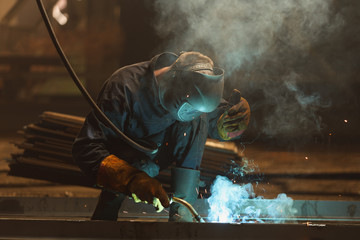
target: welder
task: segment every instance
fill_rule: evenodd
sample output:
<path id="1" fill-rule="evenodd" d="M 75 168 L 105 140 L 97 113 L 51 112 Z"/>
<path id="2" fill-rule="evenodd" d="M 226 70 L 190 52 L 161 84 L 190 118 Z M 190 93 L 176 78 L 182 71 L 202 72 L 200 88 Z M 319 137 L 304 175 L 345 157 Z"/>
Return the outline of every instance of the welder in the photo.
<path id="1" fill-rule="evenodd" d="M 230 104 L 222 98 L 224 83 L 224 73 L 223 69 L 215 67 L 213 61 L 208 57 L 198 52 L 185 52 L 178 55 L 166 52 L 158 55 L 148 61 L 126 66 L 117 70 L 104 84 L 98 96 L 97 103 L 106 116 L 124 133 L 129 137 L 139 143 L 150 145 L 156 144 L 158 151 L 152 154 L 137 150 L 101 122 L 93 111 L 89 113 L 80 132 L 73 145 L 73 156 L 75 161 L 82 170 L 101 190 L 98 203 L 92 216 L 92 220 L 117 220 L 119 208 L 127 195 L 137 201 L 142 201 L 153 205 L 159 210 L 169 207 L 169 221 L 193 221 L 191 214 L 185 207 L 176 203 L 170 203 L 168 196 L 159 181 L 155 178 L 161 170 L 166 168 L 175 162 L 175 167 L 171 169 L 171 185 L 174 196 L 184 199 L 191 204 L 197 199 L 200 179 L 199 168 L 207 138 L 229 141 L 239 138 L 248 125 L 250 117 L 250 109 L 246 100 L 241 97 L 236 103 Z"/>

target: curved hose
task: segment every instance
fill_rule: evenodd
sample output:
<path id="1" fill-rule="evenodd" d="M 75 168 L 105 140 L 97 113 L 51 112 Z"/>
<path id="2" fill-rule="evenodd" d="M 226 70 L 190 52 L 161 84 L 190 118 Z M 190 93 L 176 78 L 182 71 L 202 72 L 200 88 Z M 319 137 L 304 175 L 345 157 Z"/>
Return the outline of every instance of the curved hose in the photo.
<path id="1" fill-rule="evenodd" d="M 187 208 L 198 222 L 206 222 L 203 219 L 196 211 L 192 206 L 191 204 L 184 200 L 180 198 L 174 197 L 173 198 L 172 196 L 171 201 L 176 202 L 180 204 L 181 204 Z"/>
<path id="2" fill-rule="evenodd" d="M 128 137 L 115 126 L 107 117 L 103 112 L 97 105 L 83 85 L 80 81 L 65 55 L 56 37 L 53 29 L 51 25 L 43 4 L 41 0 L 37 0 L 37 4 L 49 34 L 56 49 L 59 55 L 69 74 L 73 80 L 76 85 L 79 89 L 84 97 L 93 109 L 95 114 L 99 119 L 103 123 L 109 128 L 110 128 L 118 135 L 136 149 L 145 153 L 154 154 L 158 151 L 157 147 L 153 146 L 151 148 L 145 147 L 137 143 Z"/>

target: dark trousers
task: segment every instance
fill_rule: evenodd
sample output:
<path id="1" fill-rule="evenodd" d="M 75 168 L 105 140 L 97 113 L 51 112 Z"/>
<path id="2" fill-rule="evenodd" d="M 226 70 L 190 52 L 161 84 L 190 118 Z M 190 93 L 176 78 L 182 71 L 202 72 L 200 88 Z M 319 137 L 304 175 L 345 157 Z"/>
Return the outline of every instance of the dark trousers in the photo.
<path id="1" fill-rule="evenodd" d="M 116 221 L 118 217 L 118 213 L 122 203 L 126 196 L 126 195 L 120 193 L 116 194 L 116 193 L 105 190 L 102 190 L 95 210 L 91 218 L 91 220 L 101 220 Z"/>
<path id="2" fill-rule="evenodd" d="M 202 116 L 196 121 L 181 123 L 176 125 L 167 132 L 165 137 L 164 142 L 169 144 L 162 147 L 157 155 L 156 155 L 154 160 L 158 160 L 161 168 L 165 168 L 169 166 L 175 158 L 177 168 L 178 167 L 192 169 L 198 169 L 200 165 L 208 130 L 208 124 L 205 118 Z M 118 212 L 124 199 L 125 199 L 126 195 L 112 192 L 107 190 L 102 190 L 97 206 L 91 219 L 94 220 L 103 220 L 116 221 L 118 216 Z M 135 161 L 131 163 L 134 167 L 147 173 L 151 177 L 158 175 L 159 167 L 152 161 Z"/>

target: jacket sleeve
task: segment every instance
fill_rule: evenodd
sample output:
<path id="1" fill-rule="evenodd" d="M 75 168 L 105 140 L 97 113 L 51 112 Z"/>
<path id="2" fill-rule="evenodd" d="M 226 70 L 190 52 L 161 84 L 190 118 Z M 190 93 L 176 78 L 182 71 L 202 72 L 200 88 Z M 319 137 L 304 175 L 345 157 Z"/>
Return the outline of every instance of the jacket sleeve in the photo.
<path id="1" fill-rule="evenodd" d="M 92 111 L 87 117 L 81 130 L 79 134 L 75 140 L 72 147 L 72 152 L 73 158 L 75 162 L 85 174 L 95 181 L 98 168 L 101 162 L 106 156 L 110 155 L 109 151 L 106 146 L 107 144 L 106 137 L 101 128 L 99 122 Z"/>
<path id="2" fill-rule="evenodd" d="M 103 125 L 96 116 L 92 110 L 87 117 L 81 130 L 73 144 L 72 151 L 74 161 L 86 175 L 90 177 L 95 183 L 96 179 L 97 171 L 103 159 L 112 153 L 111 145 L 114 144 L 112 140 L 115 134 L 112 130 Z M 124 88 L 114 81 L 111 82 L 107 81 L 100 93 L 98 99 L 98 106 L 117 127 L 122 131 L 124 131 L 124 127 L 127 117 L 128 108 L 127 103 L 124 98 Z"/>

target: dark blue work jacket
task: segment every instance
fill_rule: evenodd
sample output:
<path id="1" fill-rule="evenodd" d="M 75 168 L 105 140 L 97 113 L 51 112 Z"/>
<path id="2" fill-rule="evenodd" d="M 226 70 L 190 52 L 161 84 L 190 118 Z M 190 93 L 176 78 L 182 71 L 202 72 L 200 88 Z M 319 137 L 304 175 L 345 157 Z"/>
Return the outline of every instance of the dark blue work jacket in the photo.
<path id="1" fill-rule="evenodd" d="M 205 143 L 207 137 L 219 139 L 216 126 L 217 120 L 225 110 L 226 102 L 222 102 L 214 112 L 205 114 L 190 122 L 178 122 L 161 105 L 159 99 L 159 92 L 157 80 L 154 75 L 154 70 L 171 65 L 178 57 L 173 53 L 162 53 L 147 61 L 127 66 L 119 69 L 104 83 L 97 100 L 98 105 L 112 122 L 124 133 L 133 140 L 138 141 L 155 143 L 159 149 L 157 153 L 152 155 L 143 153 L 135 149 L 99 121 L 93 112 L 89 113 L 81 130 L 73 145 L 73 158 L 80 168 L 95 181 L 98 167 L 103 159 L 112 153 L 122 159 L 132 163 L 139 161 L 153 161 L 163 169 L 175 161 L 177 166 L 197 169 L 200 165 Z"/>

